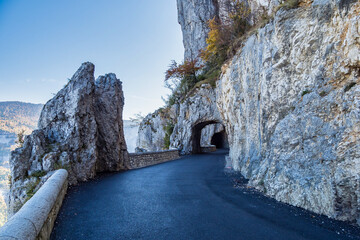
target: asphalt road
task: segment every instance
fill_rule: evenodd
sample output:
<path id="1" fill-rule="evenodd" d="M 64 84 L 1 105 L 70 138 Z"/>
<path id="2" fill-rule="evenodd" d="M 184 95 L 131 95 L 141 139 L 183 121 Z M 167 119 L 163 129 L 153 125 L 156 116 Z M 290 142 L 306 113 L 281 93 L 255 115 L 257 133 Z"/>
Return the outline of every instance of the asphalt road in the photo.
<path id="1" fill-rule="evenodd" d="M 257 239 L 319 239 L 323 240 L 336 239 L 360 239 L 360 229 L 347 223 L 335 221 L 276 201 L 262 195 L 254 190 L 246 188 L 241 176 L 224 172 L 225 151 L 219 151 L 215 153 L 189 156 L 174 161 L 136 170 L 113 174 L 108 174 L 70 189 L 59 214 L 51 239 L 151 239 L 197 239 L 242 239 L 246 240 Z"/>

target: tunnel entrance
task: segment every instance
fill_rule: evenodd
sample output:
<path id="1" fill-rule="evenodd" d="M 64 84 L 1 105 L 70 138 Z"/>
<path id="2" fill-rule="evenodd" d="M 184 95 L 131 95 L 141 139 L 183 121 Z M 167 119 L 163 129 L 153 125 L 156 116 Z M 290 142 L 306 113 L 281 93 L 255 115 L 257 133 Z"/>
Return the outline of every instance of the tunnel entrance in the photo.
<path id="1" fill-rule="evenodd" d="M 219 124 L 219 122 L 217 121 L 208 121 L 200 123 L 199 123 L 195 125 L 192 129 L 192 152 L 193 154 L 202 153 L 202 147 L 206 147 L 201 145 L 202 129 L 207 126 L 213 124 Z M 215 145 L 217 149 L 220 148 L 228 148 L 228 141 L 226 132 L 224 126 L 222 126 L 222 130 L 219 132 L 213 132 L 212 136 L 208 136 L 210 137 L 208 144 Z"/>
<path id="2" fill-rule="evenodd" d="M 224 129 L 223 131 L 216 133 L 212 136 L 211 141 L 211 145 L 215 145 L 217 149 L 223 148 L 227 148 L 228 146 L 227 141 L 227 137 Z"/>

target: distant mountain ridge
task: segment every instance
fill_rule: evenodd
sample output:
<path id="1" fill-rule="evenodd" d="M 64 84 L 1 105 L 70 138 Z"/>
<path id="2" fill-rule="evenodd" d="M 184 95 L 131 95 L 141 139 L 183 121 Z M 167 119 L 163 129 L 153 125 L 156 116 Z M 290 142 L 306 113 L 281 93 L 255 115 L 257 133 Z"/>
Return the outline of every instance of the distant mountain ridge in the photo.
<path id="1" fill-rule="evenodd" d="M 30 134 L 33 130 L 37 128 L 38 121 L 43 105 L 41 104 L 35 104 L 20 102 L 10 101 L 12 102 L 0 102 L 0 227 L 4 224 L 7 218 L 7 207 L 4 200 L 3 194 L 6 194 L 8 191 L 8 176 L 10 171 L 9 168 L 9 160 L 11 145 L 15 144 L 15 135 L 24 129 L 26 134 Z"/>
<path id="2" fill-rule="evenodd" d="M 37 124 L 43 105 L 44 104 L 36 104 L 28 103 L 13 101 L 7 102 L 0 102 L 0 134 L 13 133 L 15 134 L 19 132 L 23 129 L 25 130 L 26 134 L 30 134 L 33 130 L 37 128 Z"/>

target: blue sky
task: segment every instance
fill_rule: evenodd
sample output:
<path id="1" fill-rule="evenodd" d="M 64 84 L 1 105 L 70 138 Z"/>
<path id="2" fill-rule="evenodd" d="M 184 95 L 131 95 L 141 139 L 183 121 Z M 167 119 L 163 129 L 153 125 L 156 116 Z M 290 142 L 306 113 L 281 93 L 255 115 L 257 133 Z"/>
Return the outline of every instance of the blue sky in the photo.
<path id="1" fill-rule="evenodd" d="M 183 58 L 183 50 L 181 30 L 177 20 L 176 0 L 63 0 L 59 1 L 39 0 L 0 0 L 0 101 L 11 101 L 15 100 L 36 103 L 44 103 L 63 87 L 82 62 L 89 61 L 93 62 L 96 68 L 95 77 L 113 71 L 123 83 L 125 99 L 124 119 L 128 118 L 139 112 L 146 113 L 153 111 L 164 104 L 160 96 L 165 96 L 168 92 L 163 83 L 164 73 L 173 58 L 180 62 Z"/>

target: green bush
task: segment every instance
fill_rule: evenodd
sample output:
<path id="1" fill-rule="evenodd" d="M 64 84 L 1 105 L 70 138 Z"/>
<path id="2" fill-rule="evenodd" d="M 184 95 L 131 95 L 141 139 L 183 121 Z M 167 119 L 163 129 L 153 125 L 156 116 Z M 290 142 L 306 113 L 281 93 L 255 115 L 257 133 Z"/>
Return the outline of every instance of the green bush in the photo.
<path id="1" fill-rule="evenodd" d="M 170 145 L 170 137 L 173 132 L 174 128 L 174 124 L 172 122 L 168 122 L 164 127 L 165 134 L 164 141 L 164 149 L 169 149 Z"/>
<path id="2" fill-rule="evenodd" d="M 33 177 L 35 177 L 39 178 L 44 176 L 48 173 L 42 170 L 39 170 L 34 172 L 30 175 Z"/>
<path id="3" fill-rule="evenodd" d="M 35 190 L 39 183 L 40 183 L 40 179 L 38 178 L 35 182 L 29 183 L 27 186 L 27 197 L 26 201 L 30 199 L 36 192 Z"/>
<path id="4" fill-rule="evenodd" d="M 301 95 L 302 96 L 303 96 L 310 93 L 312 91 L 306 90 L 304 90 Z"/>

